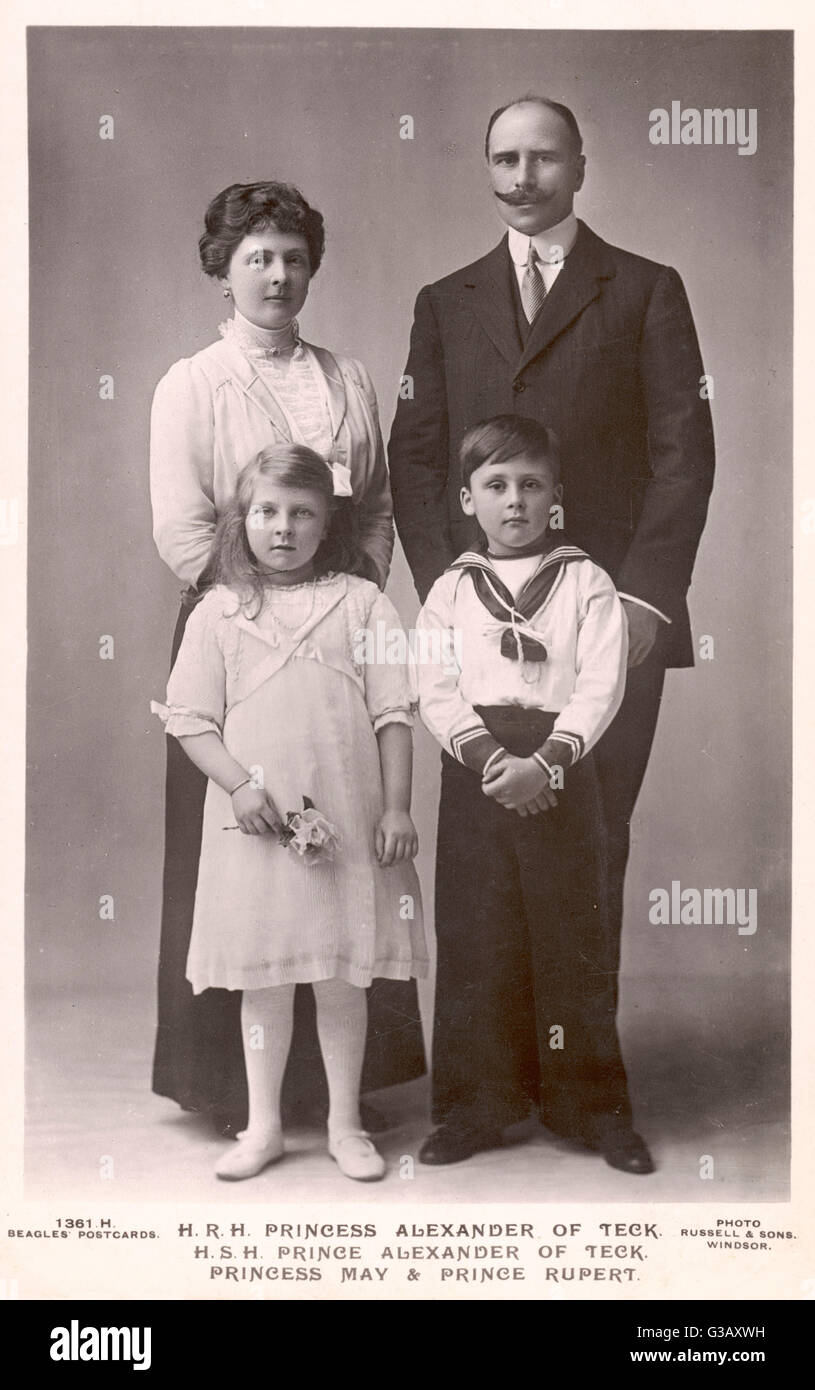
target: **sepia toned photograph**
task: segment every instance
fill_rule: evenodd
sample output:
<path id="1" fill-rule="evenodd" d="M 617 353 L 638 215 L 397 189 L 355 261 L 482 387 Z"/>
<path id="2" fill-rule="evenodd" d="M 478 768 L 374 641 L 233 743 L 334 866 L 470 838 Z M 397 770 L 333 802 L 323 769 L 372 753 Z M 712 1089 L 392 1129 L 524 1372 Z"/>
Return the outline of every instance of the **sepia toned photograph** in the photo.
<path id="1" fill-rule="evenodd" d="M 420 1297 L 546 1297 L 630 1297 L 652 1248 L 557 1244 L 577 1211 L 582 1223 L 666 1219 L 676 1258 L 775 1260 L 791 1195 L 793 35 L 791 30 L 283 27 L 29 25 L 27 32 L 29 328 L 25 870 L 25 1203 L 47 1204 L 67 1239 L 101 1261 L 105 1230 L 145 1227 L 138 1258 L 158 1269 L 148 1297 L 324 1297 L 308 1270 L 357 1286 L 365 1268 L 399 1263 L 441 1211 L 454 1244 Z M 205 1243 L 176 1294 L 162 1286 L 160 1241 Z M 351 1220 L 362 1255 L 321 1255 Z M 248 1245 L 224 1239 L 257 1213 Z"/>

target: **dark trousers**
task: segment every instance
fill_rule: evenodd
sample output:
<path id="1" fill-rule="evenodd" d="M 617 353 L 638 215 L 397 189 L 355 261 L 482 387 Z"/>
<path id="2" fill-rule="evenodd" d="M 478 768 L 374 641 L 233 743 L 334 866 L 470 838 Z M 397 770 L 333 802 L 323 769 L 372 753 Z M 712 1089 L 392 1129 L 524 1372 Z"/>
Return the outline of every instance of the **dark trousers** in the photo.
<path id="1" fill-rule="evenodd" d="M 630 821 L 652 743 L 664 678 L 664 668 L 656 654 L 630 673 L 624 704 L 594 753 L 567 771 L 556 809 L 526 819 L 483 796 L 478 776 L 443 754 L 436 879 L 436 930 L 438 945 L 433 1067 L 433 1121 L 465 1127 L 502 1127 L 524 1117 L 533 1105 L 553 1130 L 578 1134 L 597 1121 L 630 1121 L 630 1101 L 616 1027 L 623 881 L 628 854 Z"/>
<path id="2" fill-rule="evenodd" d="M 623 920 L 624 882 L 630 847 L 630 823 L 647 766 L 654 738 L 665 678 L 665 668 L 661 657 L 658 637 L 658 645 L 641 665 L 628 671 L 625 695 L 617 716 L 594 750 L 608 843 L 607 888 L 610 929 L 616 943 L 615 972 L 619 965 L 619 949 Z"/>
<path id="3" fill-rule="evenodd" d="M 219 1131 L 232 1133 L 246 1126 L 248 1111 L 247 1087 L 240 1027 L 241 992 L 210 988 L 195 996 L 185 974 L 192 925 L 207 778 L 197 769 L 174 738 L 167 737 L 167 767 L 165 797 L 165 848 L 162 918 L 158 978 L 158 1021 L 152 1081 L 153 1091 L 177 1101 L 185 1109 L 210 1113 Z M 426 1070 L 416 981 L 376 980 L 368 991 L 368 1032 L 361 1090 L 373 1090 L 413 1079 Z M 317 1036 L 313 992 L 309 986 L 296 987 L 294 1033 L 282 1093 L 284 1120 L 321 1118 L 327 1110 L 327 1085 Z M 181 607 L 171 656 L 174 663 L 194 599 Z"/>

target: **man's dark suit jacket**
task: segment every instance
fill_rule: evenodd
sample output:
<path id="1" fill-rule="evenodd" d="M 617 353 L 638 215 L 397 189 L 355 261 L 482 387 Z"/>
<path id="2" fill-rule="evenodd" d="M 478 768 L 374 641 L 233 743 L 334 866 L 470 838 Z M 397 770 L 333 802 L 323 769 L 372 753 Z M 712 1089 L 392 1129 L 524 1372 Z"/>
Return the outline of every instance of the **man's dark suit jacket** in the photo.
<path id="1" fill-rule="evenodd" d="M 510 275 L 514 275 L 506 238 L 484 258 L 420 290 L 405 375 L 412 378 L 413 398 L 399 400 L 388 451 L 397 528 L 421 599 L 448 564 L 475 540 L 474 521 L 461 512 L 459 446 L 464 430 L 481 419 L 504 413 L 531 416 L 552 427 L 560 437 L 566 535 L 611 574 L 619 590 L 650 603 L 672 620 L 663 634 L 666 666 L 694 664 L 686 597 L 713 479 L 714 449 L 710 410 L 703 393 L 703 368 L 693 321 L 681 279 L 675 270 L 609 245 L 579 221 L 577 239 L 522 347 Z"/>

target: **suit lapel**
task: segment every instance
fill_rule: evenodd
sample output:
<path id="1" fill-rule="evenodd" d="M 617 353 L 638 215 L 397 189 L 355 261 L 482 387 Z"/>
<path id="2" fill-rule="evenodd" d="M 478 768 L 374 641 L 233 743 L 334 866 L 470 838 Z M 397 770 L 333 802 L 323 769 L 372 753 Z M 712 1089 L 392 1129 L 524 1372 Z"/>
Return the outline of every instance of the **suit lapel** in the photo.
<path id="1" fill-rule="evenodd" d="M 517 368 L 519 372 L 541 353 L 575 320 L 585 307 L 602 293 L 604 282 L 613 277 L 616 272 L 605 243 L 590 230 L 583 221 L 578 222 L 579 229 L 576 242 L 534 322 Z"/>
<path id="2" fill-rule="evenodd" d="M 509 280 L 510 268 L 507 236 L 496 248 L 474 266 L 470 281 L 465 282 L 464 288 L 469 297 L 467 301 L 478 319 L 484 331 L 507 362 L 514 368 L 518 361 L 520 344 Z"/>

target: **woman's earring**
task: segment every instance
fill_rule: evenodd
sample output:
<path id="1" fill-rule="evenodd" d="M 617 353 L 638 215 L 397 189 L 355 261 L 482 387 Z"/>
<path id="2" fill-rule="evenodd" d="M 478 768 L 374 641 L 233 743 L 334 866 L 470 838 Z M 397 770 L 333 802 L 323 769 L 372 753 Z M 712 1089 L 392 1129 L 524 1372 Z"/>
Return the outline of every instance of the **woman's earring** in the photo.
<path id="1" fill-rule="evenodd" d="M 228 288 L 223 288 L 223 297 L 227 299 L 231 298 L 231 290 Z"/>

